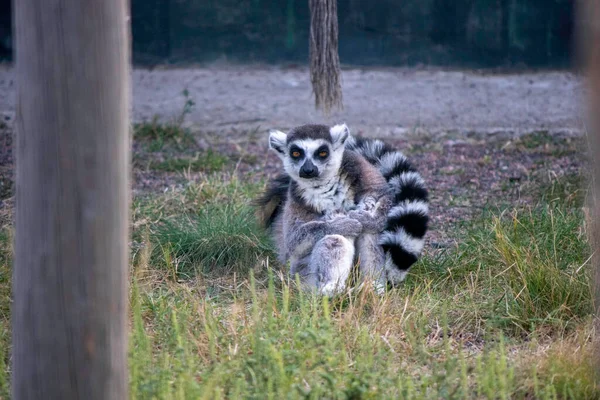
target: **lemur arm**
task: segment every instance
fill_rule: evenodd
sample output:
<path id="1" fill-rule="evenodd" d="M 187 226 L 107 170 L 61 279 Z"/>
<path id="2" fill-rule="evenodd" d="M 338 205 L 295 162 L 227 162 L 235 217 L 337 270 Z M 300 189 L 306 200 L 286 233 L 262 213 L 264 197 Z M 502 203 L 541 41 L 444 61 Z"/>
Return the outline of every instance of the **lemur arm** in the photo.
<path id="1" fill-rule="evenodd" d="M 363 225 L 363 232 L 370 233 L 381 233 L 385 228 L 388 217 L 388 213 L 392 205 L 392 201 L 391 197 L 387 195 L 383 195 L 377 199 L 372 196 L 365 196 L 359 204 L 357 209 L 349 212 L 347 216 L 358 221 Z"/>
<path id="2" fill-rule="evenodd" d="M 357 181 L 358 190 L 356 194 L 355 201 L 357 205 L 356 209 L 348 212 L 348 217 L 358 220 L 363 226 L 363 233 L 380 233 L 385 229 L 387 222 L 387 216 L 392 206 L 393 194 L 383 175 L 375 167 L 362 157 L 358 157 L 355 162 L 360 171 L 361 179 Z"/>
<path id="3" fill-rule="evenodd" d="M 354 219 L 345 216 L 341 216 L 330 220 L 315 220 L 307 222 L 295 221 L 288 229 L 285 236 L 285 243 L 289 257 L 300 258 L 308 255 L 317 241 L 321 240 L 324 236 L 329 235 L 336 234 L 348 237 L 356 237 L 362 232 L 363 228 L 361 223 Z"/>

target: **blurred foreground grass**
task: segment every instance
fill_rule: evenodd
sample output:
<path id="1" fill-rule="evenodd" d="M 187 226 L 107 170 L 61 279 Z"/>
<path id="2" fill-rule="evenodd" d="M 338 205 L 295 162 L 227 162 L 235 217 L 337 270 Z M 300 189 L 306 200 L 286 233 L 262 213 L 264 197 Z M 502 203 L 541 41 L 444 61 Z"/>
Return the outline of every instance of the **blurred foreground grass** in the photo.
<path id="1" fill-rule="evenodd" d="M 590 269 L 586 227 L 579 186 L 557 180 L 541 188 L 537 203 L 530 207 L 487 210 L 481 217 L 456 233 L 456 247 L 429 251 L 411 272 L 405 285 L 380 297 L 364 288 L 330 300 L 299 292 L 277 263 L 267 235 L 256 225 L 249 203 L 262 186 L 245 182 L 221 172 L 179 190 L 134 199 L 131 289 L 130 384 L 132 399 L 232 398 L 447 399 L 479 398 L 600 399 L 600 389 L 594 386 L 591 344 L 593 337 Z M 10 229 L 5 225 L 0 232 L 0 398 L 9 397 Z"/>

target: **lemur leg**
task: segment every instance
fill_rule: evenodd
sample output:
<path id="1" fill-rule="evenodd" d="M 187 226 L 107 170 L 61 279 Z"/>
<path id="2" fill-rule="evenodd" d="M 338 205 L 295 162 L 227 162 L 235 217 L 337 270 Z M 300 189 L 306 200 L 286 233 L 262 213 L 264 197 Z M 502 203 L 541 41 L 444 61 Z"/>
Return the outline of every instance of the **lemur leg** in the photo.
<path id="1" fill-rule="evenodd" d="M 346 287 L 346 282 L 352 270 L 355 250 L 353 242 L 341 235 L 327 235 L 317 242 L 311 254 L 309 264 L 318 274 L 318 290 L 321 295 L 331 296 L 343 292 Z"/>
<path id="2" fill-rule="evenodd" d="M 319 284 L 318 275 L 318 271 L 315 265 L 311 264 L 310 256 L 297 260 L 291 260 L 290 271 L 290 275 L 291 279 L 295 281 L 297 274 L 300 281 L 301 288 L 308 291 L 317 291 Z"/>
<path id="3" fill-rule="evenodd" d="M 359 258 L 359 266 L 360 278 L 362 282 L 371 281 L 374 285 L 377 292 L 385 290 L 386 283 L 385 264 L 386 259 L 384 251 L 378 242 L 379 234 L 369 233 L 365 233 L 358 238 L 356 244 L 356 248 Z"/>

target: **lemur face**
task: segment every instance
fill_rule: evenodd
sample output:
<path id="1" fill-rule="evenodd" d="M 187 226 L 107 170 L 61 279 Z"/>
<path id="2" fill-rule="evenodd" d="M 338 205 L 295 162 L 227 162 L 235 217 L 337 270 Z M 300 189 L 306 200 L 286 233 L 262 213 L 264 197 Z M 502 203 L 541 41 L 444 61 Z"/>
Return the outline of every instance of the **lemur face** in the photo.
<path id="1" fill-rule="evenodd" d="M 283 132 L 274 130 L 270 132 L 269 142 L 270 148 L 274 150 L 283 161 L 285 170 L 295 181 L 309 185 L 327 180 L 336 175 L 340 167 L 344 151 L 344 143 L 349 133 L 348 127 L 344 124 L 331 127 L 323 125 L 306 125 L 294 128 L 287 134 Z"/>

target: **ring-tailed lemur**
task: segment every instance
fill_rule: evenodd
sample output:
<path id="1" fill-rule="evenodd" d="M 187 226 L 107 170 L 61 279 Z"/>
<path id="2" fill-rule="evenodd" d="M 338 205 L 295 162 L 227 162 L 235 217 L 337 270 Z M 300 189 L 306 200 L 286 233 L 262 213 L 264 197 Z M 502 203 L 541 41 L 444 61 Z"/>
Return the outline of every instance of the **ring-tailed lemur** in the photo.
<path id="1" fill-rule="evenodd" d="M 261 207 L 263 224 L 272 229 L 282 262 L 290 261 L 292 275 L 299 274 L 303 282 L 325 294 L 330 294 L 342 289 L 356 257 L 360 259 L 360 275 L 372 277 L 380 284 L 387 280 L 391 285 L 402 281 L 408 269 L 416 260 L 421 250 L 428 220 L 427 211 L 427 192 L 420 177 L 402 154 L 378 140 L 356 139 L 350 136 L 347 126 L 343 124 L 330 128 L 323 125 L 306 125 L 292 129 L 288 134 L 277 131 L 271 131 L 269 143 L 284 162 L 285 172 L 270 182 L 266 192 L 257 202 Z"/>

